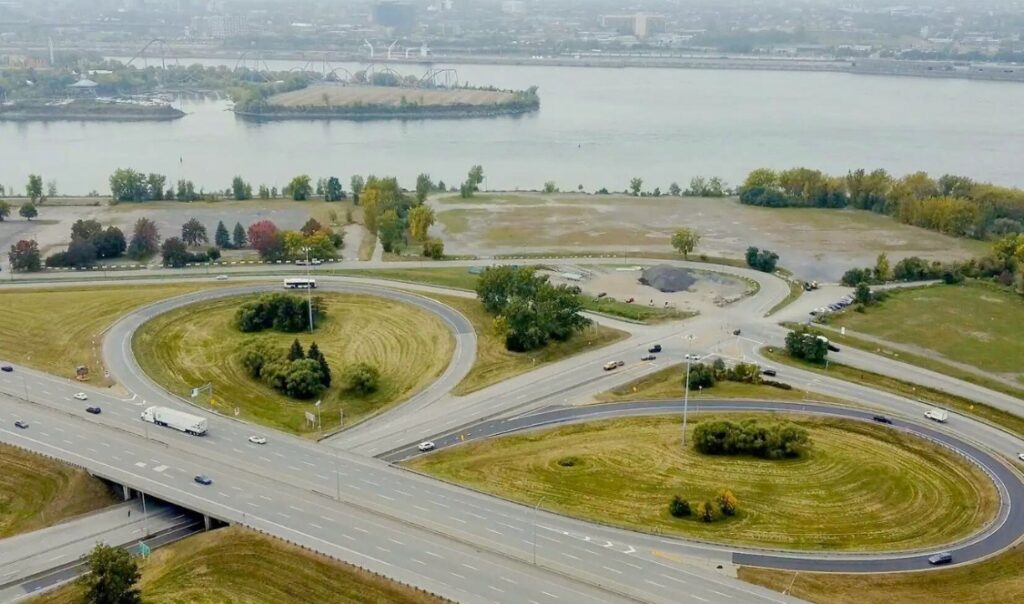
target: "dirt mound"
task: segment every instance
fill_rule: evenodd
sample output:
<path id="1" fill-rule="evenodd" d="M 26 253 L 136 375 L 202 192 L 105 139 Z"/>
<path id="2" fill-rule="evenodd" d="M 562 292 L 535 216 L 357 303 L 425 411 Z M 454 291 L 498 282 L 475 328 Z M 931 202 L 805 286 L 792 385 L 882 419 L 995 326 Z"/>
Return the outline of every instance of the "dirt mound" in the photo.
<path id="1" fill-rule="evenodd" d="M 697 276 L 688 270 L 669 265 L 658 265 L 643 270 L 639 282 L 666 293 L 688 291 L 697 280 Z"/>

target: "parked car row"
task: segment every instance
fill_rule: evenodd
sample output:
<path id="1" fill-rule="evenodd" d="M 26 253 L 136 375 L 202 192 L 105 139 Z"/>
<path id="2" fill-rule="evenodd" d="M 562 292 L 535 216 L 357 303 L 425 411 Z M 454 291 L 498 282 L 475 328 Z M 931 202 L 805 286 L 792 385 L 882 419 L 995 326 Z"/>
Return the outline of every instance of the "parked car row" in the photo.
<path id="1" fill-rule="evenodd" d="M 854 300 L 852 295 L 846 295 L 838 301 L 816 309 L 809 312 L 813 316 L 818 316 L 826 314 L 830 312 L 837 312 L 842 310 L 853 303 Z"/>

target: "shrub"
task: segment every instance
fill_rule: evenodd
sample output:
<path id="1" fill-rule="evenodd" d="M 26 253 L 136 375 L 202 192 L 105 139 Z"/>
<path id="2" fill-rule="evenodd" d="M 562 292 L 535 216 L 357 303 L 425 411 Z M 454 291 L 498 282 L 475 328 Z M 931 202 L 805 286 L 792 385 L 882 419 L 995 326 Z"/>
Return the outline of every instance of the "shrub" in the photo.
<path id="1" fill-rule="evenodd" d="M 723 489 L 716 498 L 716 502 L 720 511 L 726 516 L 734 516 L 736 513 L 738 505 L 738 501 L 732 492 L 727 489 Z"/>
<path id="2" fill-rule="evenodd" d="M 696 450 L 703 454 L 718 455 L 736 455 L 745 454 L 767 459 L 794 458 L 800 456 L 809 444 L 809 438 L 806 430 L 788 422 L 761 424 L 756 420 L 749 419 L 738 423 L 726 420 L 703 422 L 695 427 L 693 437 Z"/>
<path id="3" fill-rule="evenodd" d="M 568 456 L 561 459 L 557 462 L 559 466 L 566 467 L 573 467 L 580 463 L 580 458 L 573 456 Z"/>
<path id="4" fill-rule="evenodd" d="M 714 519 L 714 506 L 709 500 L 698 504 L 696 516 L 705 523 L 711 523 Z"/>
<path id="5" fill-rule="evenodd" d="M 692 512 L 690 504 L 687 500 L 683 499 L 675 495 L 669 505 L 669 511 L 672 516 L 678 518 L 691 516 Z"/>
<path id="6" fill-rule="evenodd" d="M 343 379 L 344 389 L 349 392 L 362 396 L 371 394 L 378 389 L 380 377 L 379 370 L 375 367 L 364 362 L 360 362 L 348 368 Z"/>
<path id="7" fill-rule="evenodd" d="M 442 259 L 444 256 L 444 243 L 438 239 L 429 239 L 424 242 L 422 251 L 424 256 L 434 259 Z"/>

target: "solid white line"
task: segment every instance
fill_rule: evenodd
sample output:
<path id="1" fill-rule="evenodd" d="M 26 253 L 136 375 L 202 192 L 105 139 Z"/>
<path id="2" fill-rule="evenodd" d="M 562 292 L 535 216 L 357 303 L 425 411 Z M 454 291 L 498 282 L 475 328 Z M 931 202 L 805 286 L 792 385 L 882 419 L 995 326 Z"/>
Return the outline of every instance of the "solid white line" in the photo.
<path id="1" fill-rule="evenodd" d="M 555 599 L 558 599 L 558 596 L 545 591 L 542 591 L 543 594 Z"/>
<path id="2" fill-rule="evenodd" d="M 666 586 L 655 582 L 650 580 L 645 579 L 644 582 L 655 586 L 661 588 L 666 588 Z"/>

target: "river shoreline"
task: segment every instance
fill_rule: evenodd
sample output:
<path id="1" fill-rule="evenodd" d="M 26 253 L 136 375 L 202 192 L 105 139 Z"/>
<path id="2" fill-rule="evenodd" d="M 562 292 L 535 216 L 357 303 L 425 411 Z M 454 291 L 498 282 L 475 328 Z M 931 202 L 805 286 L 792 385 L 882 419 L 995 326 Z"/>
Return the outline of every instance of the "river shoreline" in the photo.
<path id="1" fill-rule="evenodd" d="M 233 110 L 234 114 L 243 119 L 261 122 L 279 121 L 322 120 L 366 121 L 389 120 L 465 119 L 478 118 L 517 117 L 540 110 L 538 106 L 532 107 L 498 108 L 464 109 L 455 111 L 438 108 L 425 108 L 413 111 L 404 110 L 375 112 L 364 110 L 356 112 L 345 112 L 340 110 L 310 111 L 275 111 L 257 112 Z"/>

